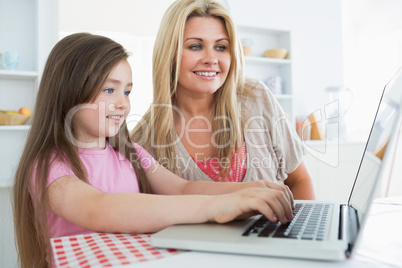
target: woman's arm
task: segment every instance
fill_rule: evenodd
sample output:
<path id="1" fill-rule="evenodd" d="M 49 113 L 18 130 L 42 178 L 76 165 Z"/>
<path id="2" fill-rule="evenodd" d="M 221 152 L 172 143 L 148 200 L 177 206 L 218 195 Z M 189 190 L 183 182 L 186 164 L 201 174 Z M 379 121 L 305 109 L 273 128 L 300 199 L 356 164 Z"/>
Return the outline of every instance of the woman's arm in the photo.
<path id="1" fill-rule="evenodd" d="M 315 195 L 313 185 L 311 179 L 311 178 L 305 165 L 303 161 L 292 173 L 288 174 L 288 178 L 285 180 L 285 184 L 289 187 L 292 192 L 295 199 L 300 200 L 313 200 L 315 199 Z"/>
<path id="2" fill-rule="evenodd" d="M 257 187 L 262 188 L 270 188 L 282 192 L 289 200 L 293 207 L 293 197 L 292 193 L 288 187 L 284 185 L 266 181 L 265 180 L 261 180 L 249 182 L 219 182 L 193 181 L 188 181 L 174 174 L 160 165 L 156 165 L 145 172 L 150 183 L 152 192 L 159 194 L 177 195 L 188 194 L 192 194 L 213 195 L 230 193 L 244 189 Z"/>
<path id="3" fill-rule="evenodd" d="M 290 201 L 279 191 L 267 188 L 251 188 L 225 195 L 185 195 L 173 196 L 127 193 L 106 194 L 75 177 L 67 176 L 58 179 L 47 187 L 49 209 L 55 214 L 75 224 L 94 231 L 109 232 L 142 233 L 157 231 L 174 224 L 189 223 L 200 223 L 210 221 L 215 221 L 221 223 L 230 221 L 240 217 L 246 217 L 254 214 L 258 211 L 272 221 L 278 220 L 284 223 L 293 218 Z"/>

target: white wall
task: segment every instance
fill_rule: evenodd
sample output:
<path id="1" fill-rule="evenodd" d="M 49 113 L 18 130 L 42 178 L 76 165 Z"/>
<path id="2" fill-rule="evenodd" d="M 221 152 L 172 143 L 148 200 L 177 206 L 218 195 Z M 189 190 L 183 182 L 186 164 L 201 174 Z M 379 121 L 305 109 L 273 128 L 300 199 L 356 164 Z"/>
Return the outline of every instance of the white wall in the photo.
<path id="1" fill-rule="evenodd" d="M 347 122 L 350 130 L 357 138 L 366 136 L 378 103 L 379 96 L 384 86 L 402 65 L 402 17 L 399 13 L 402 9 L 402 1 L 398 0 L 343 0 L 344 13 L 343 17 L 344 25 L 344 61 L 345 83 L 355 91 L 354 105 L 347 116 Z M 395 158 L 389 171 L 388 176 L 384 176 L 383 187 L 383 195 L 396 196 L 402 194 L 402 171 L 398 165 L 402 160 L 402 132 L 401 130 L 395 154 Z"/>
<path id="2" fill-rule="evenodd" d="M 324 92 L 325 87 L 343 84 L 342 34 L 341 5 L 341 0 L 305 0 L 301 1 L 295 0 L 267 0 L 263 1 L 257 0 L 228 0 L 230 10 L 234 17 L 235 23 L 262 27 L 287 29 L 292 31 L 292 50 L 294 106 L 295 115 L 308 115 L 324 106 L 326 98 Z"/>
<path id="3" fill-rule="evenodd" d="M 59 20 L 60 30 L 65 31 L 72 31 L 76 30 L 81 31 L 103 31 L 129 33 L 135 35 L 146 36 L 155 35 L 159 26 L 161 18 L 165 11 L 174 0 L 112 0 L 59 0 Z"/>
<path id="4" fill-rule="evenodd" d="M 343 0 L 344 42 L 344 62 L 345 82 L 355 93 L 354 103 L 346 119 L 351 132 L 358 136 L 366 136 L 376 108 L 378 104 L 378 100 L 384 86 L 391 78 L 402 64 L 402 16 L 399 14 L 402 9 L 402 1 L 398 0 Z"/>

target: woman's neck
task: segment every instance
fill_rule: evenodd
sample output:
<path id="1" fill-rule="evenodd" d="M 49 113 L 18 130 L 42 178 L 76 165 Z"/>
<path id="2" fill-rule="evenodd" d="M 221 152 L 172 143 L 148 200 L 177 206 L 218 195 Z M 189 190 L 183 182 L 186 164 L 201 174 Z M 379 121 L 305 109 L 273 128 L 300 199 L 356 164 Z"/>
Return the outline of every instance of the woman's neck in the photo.
<path id="1" fill-rule="evenodd" d="M 214 105 L 214 95 L 209 95 L 205 96 L 197 97 L 184 96 L 180 94 L 177 97 L 174 104 L 181 112 L 186 119 L 191 118 L 195 116 L 199 116 L 210 117 L 212 113 Z"/>

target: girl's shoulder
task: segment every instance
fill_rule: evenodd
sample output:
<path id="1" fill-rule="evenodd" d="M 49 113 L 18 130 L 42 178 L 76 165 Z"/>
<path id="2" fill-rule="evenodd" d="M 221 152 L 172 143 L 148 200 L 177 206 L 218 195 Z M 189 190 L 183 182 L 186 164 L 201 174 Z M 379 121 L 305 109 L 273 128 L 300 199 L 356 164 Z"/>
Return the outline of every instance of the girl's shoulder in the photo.
<path id="1" fill-rule="evenodd" d="M 132 144 L 134 147 L 137 153 L 140 158 L 153 158 L 152 153 L 146 149 L 144 147 L 133 141 Z"/>
<path id="2" fill-rule="evenodd" d="M 145 147 L 143 147 L 136 142 L 134 141 L 131 142 L 134 148 L 135 148 L 138 153 L 141 151 L 141 152 L 143 151 L 147 151 L 143 148 Z"/>

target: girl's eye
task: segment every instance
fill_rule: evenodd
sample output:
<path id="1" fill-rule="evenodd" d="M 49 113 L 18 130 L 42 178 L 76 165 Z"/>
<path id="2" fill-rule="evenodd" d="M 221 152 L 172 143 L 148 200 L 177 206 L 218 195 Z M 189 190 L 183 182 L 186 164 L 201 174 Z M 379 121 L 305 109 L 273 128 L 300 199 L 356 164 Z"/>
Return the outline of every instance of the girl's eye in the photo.
<path id="1" fill-rule="evenodd" d="M 123 93 L 127 96 L 130 96 L 128 95 L 132 92 L 130 91 L 126 91 Z"/>
<path id="2" fill-rule="evenodd" d="M 199 44 L 192 44 L 194 45 L 190 45 L 188 48 L 191 50 L 192 50 L 196 51 L 201 50 L 202 46 Z"/>
<path id="3" fill-rule="evenodd" d="M 103 91 L 109 94 L 111 94 L 115 91 L 111 88 L 107 88 L 109 89 L 106 89 Z"/>
<path id="4" fill-rule="evenodd" d="M 224 45 L 217 45 L 216 48 L 217 51 L 224 51 L 228 48 Z"/>

